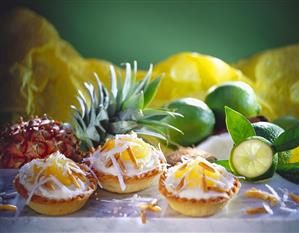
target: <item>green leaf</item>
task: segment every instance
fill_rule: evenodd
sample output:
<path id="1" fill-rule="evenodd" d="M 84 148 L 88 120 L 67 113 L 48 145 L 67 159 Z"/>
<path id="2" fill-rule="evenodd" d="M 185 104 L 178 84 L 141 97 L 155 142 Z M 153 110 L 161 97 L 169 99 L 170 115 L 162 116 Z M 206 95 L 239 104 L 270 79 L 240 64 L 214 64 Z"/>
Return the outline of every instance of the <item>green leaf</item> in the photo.
<path id="1" fill-rule="evenodd" d="M 113 134 L 121 134 L 129 132 L 135 128 L 139 126 L 138 125 L 135 121 L 119 121 L 112 123 L 110 126 L 109 132 Z"/>
<path id="2" fill-rule="evenodd" d="M 296 148 L 298 145 L 299 147 L 299 124 L 297 124 L 297 125 L 285 131 L 278 136 L 274 141 L 274 147 L 277 152 L 280 152 L 290 150 Z"/>
<path id="3" fill-rule="evenodd" d="M 279 165 L 276 171 L 277 173 L 286 179 L 297 184 L 299 184 L 299 163 L 291 163 L 287 164 Z"/>
<path id="4" fill-rule="evenodd" d="M 168 109 L 157 109 L 147 108 L 143 110 L 144 116 L 144 118 L 150 118 L 158 116 L 162 116 L 179 117 L 183 117 L 183 115 L 182 114 L 167 110 Z"/>
<path id="5" fill-rule="evenodd" d="M 145 77 L 139 82 L 135 88 L 134 92 L 133 93 L 133 94 L 137 94 L 141 91 L 145 90 L 146 89 L 146 85 L 147 86 L 152 74 L 153 65 L 151 64 L 149 69 Z"/>
<path id="6" fill-rule="evenodd" d="M 149 120 L 143 119 L 144 120 L 139 120 L 138 123 L 140 123 L 144 125 L 157 126 L 164 128 L 169 128 L 174 130 L 182 134 L 185 134 L 182 131 L 175 127 L 167 123 L 160 121 L 153 120 Z"/>
<path id="7" fill-rule="evenodd" d="M 144 95 L 142 90 L 140 93 L 136 94 L 133 95 L 124 102 L 122 108 L 124 110 L 130 108 L 138 109 L 142 109 L 144 104 Z"/>
<path id="8" fill-rule="evenodd" d="M 159 77 L 155 79 L 150 82 L 147 86 L 144 92 L 144 106 L 146 106 L 151 103 L 151 102 L 154 98 L 157 92 L 158 88 L 159 85 L 161 81 L 161 77 Z"/>
<path id="9" fill-rule="evenodd" d="M 111 92 L 114 98 L 115 98 L 116 100 L 118 91 L 117 86 L 117 80 L 116 73 L 114 67 L 115 66 L 110 65 L 111 79 Z"/>
<path id="10" fill-rule="evenodd" d="M 149 130 L 145 128 L 140 128 L 142 129 L 134 130 L 134 132 L 139 135 L 144 135 L 153 137 L 158 138 L 162 140 L 167 141 L 167 138 L 162 134 Z"/>
<path id="11" fill-rule="evenodd" d="M 247 118 L 238 112 L 226 106 L 225 107 L 226 120 L 225 118 L 227 129 L 235 144 L 239 144 L 247 138 L 256 135 L 255 131 L 253 127 Z"/>
<path id="12" fill-rule="evenodd" d="M 131 82 L 132 76 L 131 67 L 130 63 L 125 63 L 126 67 L 125 75 L 124 84 L 122 91 L 122 101 L 124 101 L 127 97 L 130 91 L 131 85 L 132 83 Z"/>
<path id="13" fill-rule="evenodd" d="M 228 160 L 217 160 L 213 163 L 215 163 L 222 166 L 228 171 L 232 173 L 232 171 L 230 167 L 229 162 Z"/>
<path id="14" fill-rule="evenodd" d="M 119 113 L 119 119 L 122 120 L 132 120 L 136 121 L 143 118 L 143 114 L 141 110 L 130 108 L 127 109 Z"/>

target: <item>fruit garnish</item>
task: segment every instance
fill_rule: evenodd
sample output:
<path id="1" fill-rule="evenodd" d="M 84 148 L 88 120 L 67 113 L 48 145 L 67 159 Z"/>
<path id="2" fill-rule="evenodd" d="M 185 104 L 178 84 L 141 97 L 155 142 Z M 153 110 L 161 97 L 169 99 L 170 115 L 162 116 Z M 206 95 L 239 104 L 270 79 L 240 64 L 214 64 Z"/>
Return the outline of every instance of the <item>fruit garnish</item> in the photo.
<path id="1" fill-rule="evenodd" d="M 289 157 L 288 150 L 295 148 L 299 145 L 299 124 L 285 131 L 270 123 L 262 122 L 251 124 L 246 117 L 234 110 L 228 107 L 225 107 L 226 117 L 226 123 L 227 129 L 235 144 L 231 152 L 229 162 L 232 171 L 237 175 L 244 176 L 247 180 L 256 181 L 271 178 L 276 171 L 278 160 L 278 156 L 280 156 L 280 162 L 279 167 L 282 167 Z M 296 175 L 299 171 L 294 170 Z M 284 173 L 282 168 L 282 175 Z"/>
<path id="2" fill-rule="evenodd" d="M 281 134 L 285 131 L 285 130 L 274 124 L 269 122 L 257 122 L 252 124 L 257 136 L 260 136 L 266 139 L 272 143 L 274 143 L 275 139 Z M 289 160 L 291 155 L 290 151 L 284 151 L 278 153 L 278 164 L 284 164 L 288 163 Z"/>
<path id="3" fill-rule="evenodd" d="M 160 138 L 166 141 L 167 135 L 160 129 L 169 128 L 179 131 L 178 129 L 166 123 L 155 119 L 170 115 L 173 117 L 182 115 L 163 109 L 158 109 L 146 108 L 154 97 L 160 82 L 160 77 L 150 81 L 152 74 L 152 64 L 143 79 L 138 82 L 136 80 L 137 65 L 136 61 L 132 72 L 130 63 L 126 63 L 126 68 L 124 82 L 121 78 L 117 79 L 117 75 L 113 66 L 110 66 L 111 78 L 111 88 L 108 92 L 96 74 L 97 87 L 89 83 L 85 83 L 86 90 L 89 95 L 89 99 L 85 97 L 80 90 L 77 98 L 82 110 L 78 110 L 75 106 L 71 106 L 73 110 L 73 116 L 75 124 L 76 134 L 83 142 L 83 146 L 87 149 L 104 144 L 107 138 L 117 134 L 123 134 L 128 133 L 134 130 L 137 134 Z"/>
<path id="4" fill-rule="evenodd" d="M 167 108 L 172 110 L 183 115 L 185 117 L 178 117 L 174 118 L 169 116 L 164 118 L 163 121 L 177 128 L 183 132 L 183 134 L 175 130 L 167 128 L 166 130 L 169 134 L 170 141 L 182 146 L 191 146 L 197 144 L 206 138 L 211 135 L 214 128 L 215 122 L 215 118 L 213 113 L 209 107 L 202 101 L 198 99 L 192 98 L 184 98 L 182 99 L 175 100 L 166 105 Z"/>
<path id="5" fill-rule="evenodd" d="M 115 148 L 119 148 L 120 152 L 116 153 L 114 153 L 116 156 L 116 160 L 120 159 L 124 161 L 128 161 L 132 163 L 132 164 L 137 170 L 138 166 L 138 160 L 146 157 L 149 156 L 152 150 L 152 147 L 134 134 L 130 134 L 132 135 L 128 135 L 120 137 L 120 136 L 108 139 L 102 147 L 100 147 L 100 151 L 104 153 L 104 154 L 107 153 Z M 111 159 L 106 163 L 107 167 L 111 167 Z"/>
<path id="6" fill-rule="evenodd" d="M 36 117 L 28 121 L 25 121 L 21 118 L 19 123 L 7 127 L 2 130 L 0 134 L 0 168 L 18 168 L 36 158 L 45 158 L 54 152 L 59 151 L 75 161 L 81 160 L 80 143 L 70 127 L 57 121 L 50 119 L 45 115 L 42 118 Z"/>
<path id="7" fill-rule="evenodd" d="M 277 154 L 273 151 L 271 143 L 265 139 L 257 136 L 253 136 L 245 140 L 239 144 L 234 147 L 231 153 L 229 162 L 232 169 L 236 174 L 246 177 L 249 180 L 255 181 L 256 180 L 261 180 L 271 178 L 275 172 L 277 164 Z"/>
<path id="8" fill-rule="evenodd" d="M 67 186 L 74 185 L 79 189 L 81 188 L 77 180 L 78 179 L 82 179 L 83 183 L 85 174 L 76 163 L 69 159 L 65 158 L 61 155 L 62 154 L 57 153 L 50 155 L 43 163 L 42 161 L 34 164 L 32 169 L 34 180 L 34 181 L 39 179 L 41 177 L 48 178 L 53 176 L 54 177 L 60 182 L 64 185 Z M 55 189 L 51 183 L 52 182 L 48 182 L 44 184 L 48 189 L 52 190 L 56 190 Z"/>
<path id="9" fill-rule="evenodd" d="M 221 192 L 225 189 L 217 186 L 217 182 L 221 179 L 221 174 L 214 165 L 203 159 L 198 158 L 198 159 L 183 162 L 182 164 L 178 166 L 174 173 L 175 178 L 180 180 L 175 188 L 175 191 L 178 192 L 186 186 L 193 188 L 199 187 L 205 192 L 209 191 L 209 190 L 217 192 Z"/>

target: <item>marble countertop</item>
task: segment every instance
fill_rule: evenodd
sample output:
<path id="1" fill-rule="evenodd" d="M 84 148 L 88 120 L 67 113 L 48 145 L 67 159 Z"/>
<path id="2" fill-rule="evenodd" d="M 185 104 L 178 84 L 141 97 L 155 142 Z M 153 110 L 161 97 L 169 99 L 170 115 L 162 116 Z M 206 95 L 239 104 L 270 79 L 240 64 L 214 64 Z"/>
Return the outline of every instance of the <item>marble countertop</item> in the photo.
<path id="1" fill-rule="evenodd" d="M 253 184 L 242 182 L 242 187 L 238 195 L 219 213 L 213 216 L 205 218 L 192 218 L 179 215 L 170 208 L 165 200 L 159 193 L 155 184 L 148 189 L 135 194 L 125 195 L 118 195 L 99 190 L 92 197 L 82 209 L 75 213 L 64 217 L 50 217 L 39 215 L 26 206 L 24 206 L 24 201 L 18 196 L 8 201 L 9 203 L 18 205 L 18 209 L 17 213 L 0 211 L 0 233 L 13 232 L 122 232 L 219 232 L 298 232 L 299 226 L 299 206 L 291 203 L 291 208 L 296 208 L 297 211 L 292 213 L 280 210 L 279 207 L 273 207 L 273 215 L 268 214 L 249 216 L 244 213 L 247 208 L 252 207 L 261 206 L 262 202 L 257 200 L 245 198 L 243 194 L 248 188 L 255 187 L 263 190 L 267 190 L 264 183 Z M 147 213 L 147 220 L 146 224 L 141 224 L 139 205 L 150 201 L 157 197 L 159 206 L 163 209 L 160 213 Z M 286 188 L 290 191 L 299 193 L 299 185 L 291 183 L 277 175 L 267 182 L 280 194 L 279 188 Z M 12 180 L 16 171 L 12 170 L 0 170 L 0 193 L 4 191 L 9 192 L 13 192 Z"/>

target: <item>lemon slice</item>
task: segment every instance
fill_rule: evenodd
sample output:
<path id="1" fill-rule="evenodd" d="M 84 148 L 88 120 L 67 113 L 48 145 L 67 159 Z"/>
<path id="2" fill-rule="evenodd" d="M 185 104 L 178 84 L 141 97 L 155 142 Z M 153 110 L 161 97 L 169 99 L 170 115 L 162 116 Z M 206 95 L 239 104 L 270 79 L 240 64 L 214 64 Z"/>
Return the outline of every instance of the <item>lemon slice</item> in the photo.
<path id="1" fill-rule="evenodd" d="M 278 159 L 277 154 L 273 151 L 271 143 L 267 140 L 261 137 L 255 136 L 247 139 L 234 147 L 231 153 L 230 158 L 230 165 L 233 171 L 237 174 L 243 176 L 249 180 L 254 181 L 263 180 L 272 177 L 276 169 Z"/>

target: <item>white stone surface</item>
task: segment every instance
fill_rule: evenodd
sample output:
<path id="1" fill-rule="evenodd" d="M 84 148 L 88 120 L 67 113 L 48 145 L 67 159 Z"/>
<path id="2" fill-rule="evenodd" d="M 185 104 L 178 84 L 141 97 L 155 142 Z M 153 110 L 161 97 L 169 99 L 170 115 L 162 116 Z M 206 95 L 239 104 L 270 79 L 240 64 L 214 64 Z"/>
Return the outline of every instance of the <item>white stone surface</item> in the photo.
<path id="1" fill-rule="evenodd" d="M 289 213 L 281 211 L 278 207 L 273 208 L 274 215 L 261 215 L 249 216 L 243 213 L 246 208 L 263 205 L 261 201 L 245 198 L 243 195 L 244 191 L 253 186 L 267 191 L 265 184 L 270 184 L 276 191 L 279 188 L 286 188 L 293 192 L 299 193 L 299 185 L 291 183 L 277 175 L 272 179 L 264 183 L 253 184 L 242 182 L 242 187 L 237 197 L 233 199 L 225 209 L 219 213 L 213 216 L 205 218 L 193 218 L 182 216 L 171 210 L 164 198 L 159 193 L 155 185 L 144 191 L 138 193 L 138 197 L 135 196 L 134 201 L 130 201 L 133 195 L 119 195 L 101 191 L 90 199 L 84 208 L 77 212 L 71 215 L 63 217 L 50 217 L 39 215 L 26 206 L 22 210 L 23 200 L 18 198 L 12 200 L 12 203 L 17 203 L 21 211 L 15 217 L 12 213 L 0 212 L 0 233 L 13 232 L 121 232 L 223 232 L 299 232 L 299 206 L 292 205 L 297 208 L 297 213 Z M 139 215 L 139 205 L 153 198 L 157 198 L 162 209 L 162 213 L 148 213 L 147 224 L 142 224 Z M 0 191 L 11 189 L 11 182 L 13 175 L 7 176 L 5 170 L 0 170 Z"/>

